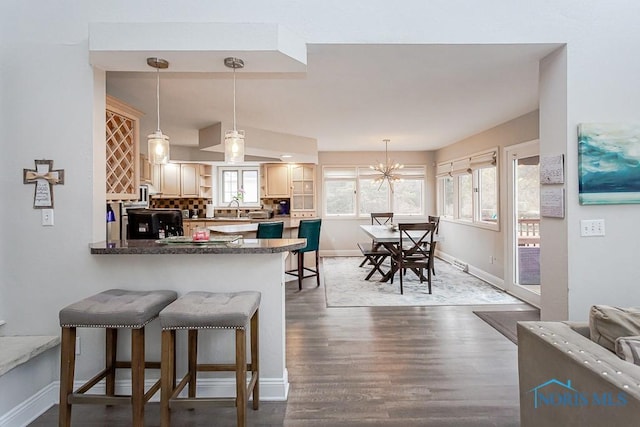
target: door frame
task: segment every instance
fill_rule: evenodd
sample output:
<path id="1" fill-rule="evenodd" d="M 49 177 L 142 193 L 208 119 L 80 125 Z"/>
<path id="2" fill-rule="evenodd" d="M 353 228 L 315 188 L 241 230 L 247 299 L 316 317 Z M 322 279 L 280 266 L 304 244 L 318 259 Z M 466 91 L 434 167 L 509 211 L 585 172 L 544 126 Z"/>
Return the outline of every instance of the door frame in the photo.
<path id="1" fill-rule="evenodd" d="M 504 286 L 506 291 L 534 306 L 540 308 L 540 294 L 515 283 L 515 265 L 517 253 L 517 238 L 516 234 L 517 226 L 517 221 L 513 195 L 515 187 L 514 176 L 514 158 L 519 158 L 519 156 L 539 155 L 539 139 L 529 141 L 504 147 L 503 154 L 503 158 L 505 167 L 506 185 L 507 218 L 505 230 L 504 246 L 505 250 L 504 256 L 505 262 Z M 542 282 L 539 290 L 542 292 Z"/>

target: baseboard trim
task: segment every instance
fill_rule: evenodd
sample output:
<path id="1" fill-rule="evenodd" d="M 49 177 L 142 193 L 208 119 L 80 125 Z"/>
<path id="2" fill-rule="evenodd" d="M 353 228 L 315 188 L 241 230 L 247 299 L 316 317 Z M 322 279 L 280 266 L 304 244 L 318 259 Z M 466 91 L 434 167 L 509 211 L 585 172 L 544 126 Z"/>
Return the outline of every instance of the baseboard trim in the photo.
<path id="1" fill-rule="evenodd" d="M 0 427 L 23 427 L 28 425 L 54 405 L 58 403 L 60 382 L 54 381 L 34 395 L 0 417 Z M 286 369 L 283 378 L 260 378 L 260 401 L 287 401 L 289 389 L 288 375 Z M 234 396 L 236 391 L 234 378 L 210 379 L 204 378 L 198 380 L 197 394 L 201 396 L 216 397 L 225 397 Z M 116 385 L 116 394 L 131 394 L 131 383 L 127 380 L 117 380 Z M 92 389 L 95 394 L 104 393 L 105 386 L 103 380 Z M 150 379 L 145 381 L 145 389 L 151 387 L 156 380 Z M 161 392 L 157 392 L 150 401 L 159 402 Z M 75 381 L 74 390 L 83 385 L 84 381 Z"/>
<path id="2" fill-rule="evenodd" d="M 503 291 L 504 291 L 504 280 L 472 265 L 468 264 L 468 273 L 482 280 Z M 441 251 L 436 251 L 436 256 L 441 259 L 452 264 L 456 258 L 448 254 Z"/>
<path id="3" fill-rule="evenodd" d="M 0 417 L 0 427 L 21 427 L 26 426 L 37 418 L 58 402 L 59 382 L 57 381 L 50 384 L 5 414 Z"/>
<path id="4" fill-rule="evenodd" d="M 197 386 L 196 395 L 204 397 L 224 397 L 235 396 L 236 391 L 234 378 L 199 378 L 197 382 Z M 286 373 L 284 378 L 260 378 L 260 401 L 286 401 L 288 397 L 289 385 Z M 131 384 L 129 380 L 124 379 L 116 381 L 116 394 L 131 395 Z M 104 381 L 100 381 L 91 391 L 98 394 L 104 393 L 105 387 Z M 155 383 L 156 379 L 147 379 L 145 382 L 145 389 L 147 390 Z M 159 390 L 150 400 L 152 402 L 159 402 L 160 398 Z M 74 390 L 85 384 L 77 380 L 74 384 Z M 56 382 L 56 386 L 59 387 L 59 382 Z M 182 394 L 186 395 L 186 389 Z"/>

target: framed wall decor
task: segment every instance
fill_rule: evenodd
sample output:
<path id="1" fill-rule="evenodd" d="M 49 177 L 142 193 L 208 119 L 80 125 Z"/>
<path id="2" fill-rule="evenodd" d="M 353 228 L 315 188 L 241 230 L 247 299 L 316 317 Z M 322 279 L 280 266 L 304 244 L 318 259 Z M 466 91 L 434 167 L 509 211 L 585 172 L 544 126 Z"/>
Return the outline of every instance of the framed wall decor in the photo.
<path id="1" fill-rule="evenodd" d="M 579 200 L 582 205 L 620 204 L 627 204 L 640 203 L 640 123 L 586 123 L 578 125 L 578 142 Z"/>

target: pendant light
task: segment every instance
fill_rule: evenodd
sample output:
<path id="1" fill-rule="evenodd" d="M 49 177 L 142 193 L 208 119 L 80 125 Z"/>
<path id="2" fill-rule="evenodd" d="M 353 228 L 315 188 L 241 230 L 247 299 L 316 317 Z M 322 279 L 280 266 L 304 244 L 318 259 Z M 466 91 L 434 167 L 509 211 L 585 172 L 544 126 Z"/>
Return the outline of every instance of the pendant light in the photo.
<path id="1" fill-rule="evenodd" d="M 157 130 L 148 136 L 148 154 L 151 164 L 167 164 L 170 157 L 170 150 L 169 137 L 160 131 L 160 82 L 159 73 L 160 69 L 167 69 L 169 65 L 168 61 L 158 58 L 147 58 L 147 64 L 156 69 L 157 79 L 156 91 L 157 111 Z"/>
<path id="2" fill-rule="evenodd" d="M 223 60 L 225 65 L 226 66 L 233 69 L 233 130 L 225 132 L 224 150 L 225 154 L 225 163 L 230 163 L 232 164 L 244 162 L 244 156 L 245 152 L 244 147 L 245 132 L 241 130 L 239 132 L 236 128 L 236 75 L 235 73 L 236 69 L 244 67 L 244 63 L 240 58 L 228 57 Z"/>
<path id="3" fill-rule="evenodd" d="M 404 168 L 404 164 L 390 162 L 388 154 L 388 143 L 391 141 L 388 139 L 384 139 L 383 142 L 385 142 L 385 148 L 386 162 L 385 164 L 381 163 L 377 165 L 371 165 L 369 168 L 381 174 L 374 179 L 374 183 L 380 183 L 378 190 L 380 190 L 385 180 L 388 182 L 391 192 L 394 192 L 393 184 L 402 180 L 400 175 L 396 174 L 400 169 Z"/>

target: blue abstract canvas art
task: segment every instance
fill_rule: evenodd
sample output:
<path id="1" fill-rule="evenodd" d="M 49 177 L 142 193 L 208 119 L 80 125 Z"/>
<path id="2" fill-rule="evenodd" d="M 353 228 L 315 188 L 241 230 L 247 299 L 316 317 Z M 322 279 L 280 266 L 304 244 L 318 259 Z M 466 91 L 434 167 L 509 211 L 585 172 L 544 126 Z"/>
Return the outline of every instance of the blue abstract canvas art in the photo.
<path id="1" fill-rule="evenodd" d="M 579 203 L 585 205 L 600 204 L 623 204 L 640 203 L 640 123 L 615 124 L 611 123 L 588 123 L 579 125 L 578 130 L 579 165 Z"/>

